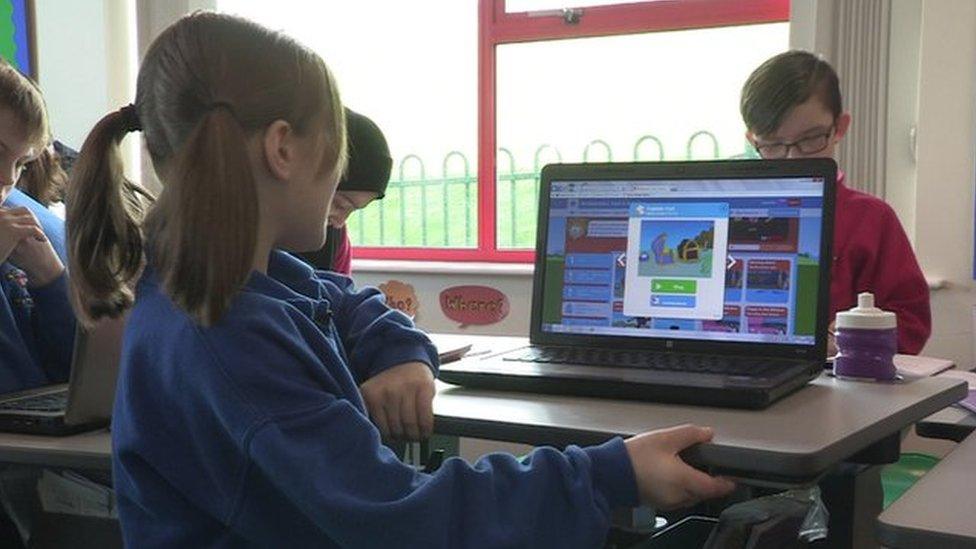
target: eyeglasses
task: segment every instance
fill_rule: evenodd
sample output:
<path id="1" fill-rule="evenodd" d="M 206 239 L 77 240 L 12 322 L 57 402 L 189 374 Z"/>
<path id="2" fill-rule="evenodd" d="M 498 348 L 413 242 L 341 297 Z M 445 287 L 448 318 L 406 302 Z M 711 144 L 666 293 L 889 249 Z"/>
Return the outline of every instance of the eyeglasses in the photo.
<path id="1" fill-rule="evenodd" d="M 790 148 L 794 148 L 802 154 L 807 155 L 818 153 L 827 148 L 830 138 L 834 132 L 834 128 L 832 125 L 826 132 L 801 139 L 793 142 L 781 143 L 755 144 L 756 148 L 762 158 L 767 159 L 777 159 L 786 158 L 789 154 Z"/>

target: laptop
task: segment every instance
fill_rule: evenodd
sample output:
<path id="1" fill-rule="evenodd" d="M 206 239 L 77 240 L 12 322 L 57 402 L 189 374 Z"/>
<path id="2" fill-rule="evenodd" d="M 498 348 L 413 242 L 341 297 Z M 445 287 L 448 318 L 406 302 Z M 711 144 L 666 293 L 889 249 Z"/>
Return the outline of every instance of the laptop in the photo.
<path id="1" fill-rule="evenodd" d="M 124 318 L 100 320 L 92 330 L 77 329 L 75 338 L 69 382 L 21 391 L 0 396 L 0 431 L 33 434 L 56 435 L 66 435 L 107 425 L 111 416 L 120 357 Z"/>
<path id="2" fill-rule="evenodd" d="M 800 388 L 822 373 L 825 361 L 836 166 L 831 159 L 804 159 L 547 165 L 542 171 L 529 346 L 443 365 L 439 377 L 445 382 L 480 388 L 633 399 L 759 409 Z"/>

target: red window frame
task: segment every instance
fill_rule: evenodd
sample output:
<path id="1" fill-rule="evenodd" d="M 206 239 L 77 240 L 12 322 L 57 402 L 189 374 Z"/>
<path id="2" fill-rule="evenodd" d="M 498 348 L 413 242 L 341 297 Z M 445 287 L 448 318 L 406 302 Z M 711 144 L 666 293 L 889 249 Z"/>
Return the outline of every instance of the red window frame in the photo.
<path id="1" fill-rule="evenodd" d="M 654 0 L 647 2 L 582 8 L 582 15 L 575 24 L 567 24 L 561 14 L 505 13 L 505 0 L 479 0 L 478 13 L 478 201 L 478 246 L 473 248 L 393 247 L 355 247 L 354 257 L 372 259 L 447 261 L 475 261 L 509 263 L 532 263 L 535 258 L 534 250 L 498 250 L 496 240 L 496 47 L 505 44 L 588 37 L 598 37 L 660 31 L 696 29 L 789 21 L 789 0 Z"/>

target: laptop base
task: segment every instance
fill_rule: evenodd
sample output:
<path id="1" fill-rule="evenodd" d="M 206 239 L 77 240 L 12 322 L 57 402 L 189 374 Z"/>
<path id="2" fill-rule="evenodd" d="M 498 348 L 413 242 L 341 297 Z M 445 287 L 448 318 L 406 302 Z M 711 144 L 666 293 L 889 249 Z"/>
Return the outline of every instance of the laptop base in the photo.
<path id="1" fill-rule="evenodd" d="M 441 381 L 466 387 L 491 390 L 508 391 L 648 401 L 665 403 L 748 409 L 761 409 L 807 385 L 811 381 L 822 374 L 822 365 L 818 362 L 812 362 L 798 375 L 794 375 L 773 386 L 764 384 L 755 388 L 732 384 L 717 386 L 710 384 L 695 385 L 693 376 L 688 376 L 684 383 L 677 385 L 640 383 L 624 380 L 601 379 L 598 383 L 586 378 L 525 375 L 478 370 L 476 366 L 470 370 L 464 370 L 454 365 L 442 368 L 438 377 Z"/>
<path id="2" fill-rule="evenodd" d="M 63 415 L 52 417 L 27 416 L 21 417 L 10 415 L 8 416 L 0 416 L 0 432 L 53 436 L 65 436 L 93 430 L 106 426 L 108 421 L 98 421 L 76 424 L 66 424 Z"/>

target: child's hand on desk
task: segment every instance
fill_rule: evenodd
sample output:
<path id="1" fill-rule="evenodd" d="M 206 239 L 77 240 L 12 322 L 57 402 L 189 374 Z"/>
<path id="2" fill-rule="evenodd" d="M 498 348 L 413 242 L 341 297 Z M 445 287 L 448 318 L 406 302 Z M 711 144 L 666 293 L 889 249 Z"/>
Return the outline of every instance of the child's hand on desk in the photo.
<path id="1" fill-rule="evenodd" d="M 391 368 L 369 379 L 361 385 L 360 389 L 370 416 L 379 429 L 384 438 L 418 441 L 431 437 L 433 430 L 433 420 L 432 401 L 435 394 L 434 378 L 428 365 L 418 362 L 409 362 Z"/>
<path id="2" fill-rule="evenodd" d="M 655 508 L 664 510 L 685 507 L 701 500 L 716 498 L 726 495 L 734 489 L 734 483 L 724 479 L 712 477 L 684 463 L 677 453 L 695 444 L 711 441 L 712 429 L 687 425 L 640 434 L 625 441 L 629 456 L 633 465 L 640 499 Z"/>

